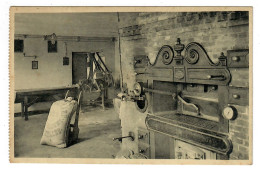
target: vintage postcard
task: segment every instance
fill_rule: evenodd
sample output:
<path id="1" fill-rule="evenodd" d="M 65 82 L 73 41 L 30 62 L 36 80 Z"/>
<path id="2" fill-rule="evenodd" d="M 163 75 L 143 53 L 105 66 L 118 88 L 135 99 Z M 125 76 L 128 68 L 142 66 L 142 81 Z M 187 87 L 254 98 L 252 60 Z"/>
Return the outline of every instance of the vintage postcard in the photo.
<path id="1" fill-rule="evenodd" d="M 71 163 L 152 164 L 252 164 L 252 57 L 252 13 L 253 7 L 10 7 L 10 136 L 10 163 Z"/>

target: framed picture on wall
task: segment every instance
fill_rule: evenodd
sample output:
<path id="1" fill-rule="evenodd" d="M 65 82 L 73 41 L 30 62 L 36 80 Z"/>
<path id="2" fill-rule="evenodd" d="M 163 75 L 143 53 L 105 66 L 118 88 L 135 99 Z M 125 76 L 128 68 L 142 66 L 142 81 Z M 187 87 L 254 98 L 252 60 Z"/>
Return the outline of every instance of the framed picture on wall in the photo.
<path id="1" fill-rule="evenodd" d="M 32 69 L 38 69 L 38 61 L 32 61 Z"/>
<path id="2" fill-rule="evenodd" d="M 15 39 L 14 42 L 14 52 L 23 52 L 24 46 L 24 41 L 22 40 Z"/>
<path id="3" fill-rule="evenodd" d="M 48 53 L 57 53 L 57 42 L 56 40 L 54 44 L 52 41 L 48 41 Z"/>
<path id="4" fill-rule="evenodd" d="M 63 57 L 63 65 L 69 65 L 69 57 Z"/>

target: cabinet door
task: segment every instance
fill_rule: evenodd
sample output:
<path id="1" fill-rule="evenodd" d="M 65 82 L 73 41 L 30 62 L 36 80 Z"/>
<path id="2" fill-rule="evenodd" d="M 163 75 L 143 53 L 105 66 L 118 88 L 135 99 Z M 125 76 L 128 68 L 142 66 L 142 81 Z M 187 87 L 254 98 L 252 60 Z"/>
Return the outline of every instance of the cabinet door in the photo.
<path id="1" fill-rule="evenodd" d="M 154 142 L 155 154 L 155 159 L 170 159 L 170 148 L 174 148 L 174 146 L 171 146 L 170 141 L 171 138 L 168 136 L 158 133 L 154 133 L 154 140 L 155 144 Z"/>

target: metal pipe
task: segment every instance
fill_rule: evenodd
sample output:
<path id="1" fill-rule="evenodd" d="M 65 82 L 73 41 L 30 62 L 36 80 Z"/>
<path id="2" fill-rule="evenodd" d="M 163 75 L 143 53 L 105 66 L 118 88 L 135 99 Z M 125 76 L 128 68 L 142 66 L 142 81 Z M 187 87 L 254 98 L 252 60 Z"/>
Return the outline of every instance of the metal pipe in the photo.
<path id="1" fill-rule="evenodd" d="M 142 89 L 147 92 L 157 93 L 158 94 L 167 95 L 171 96 L 176 97 L 176 93 L 173 93 L 164 91 L 151 89 L 145 88 Z"/>

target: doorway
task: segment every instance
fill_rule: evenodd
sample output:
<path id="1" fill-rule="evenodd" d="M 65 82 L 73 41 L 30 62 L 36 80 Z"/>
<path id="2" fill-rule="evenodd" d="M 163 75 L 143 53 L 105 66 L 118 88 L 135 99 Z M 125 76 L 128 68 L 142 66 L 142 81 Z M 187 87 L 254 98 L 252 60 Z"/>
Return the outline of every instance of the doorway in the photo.
<path id="1" fill-rule="evenodd" d="M 90 64 L 89 54 L 88 52 L 72 52 L 72 84 L 77 84 L 81 80 L 87 79 L 89 77 L 88 75 L 89 69 L 94 69 L 92 68 L 88 68 L 93 66 L 88 64 Z"/>
<path id="2" fill-rule="evenodd" d="M 105 64 L 105 56 L 97 56 L 96 53 L 88 52 L 72 52 L 72 84 L 76 84 L 79 83 L 80 80 L 92 79 L 92 78 L 96 79 L 98 76 L 96 72 L 96 69 L 100 71 L 104 71 L 104 69 L 100 68 L 102 66 L 95 66 L 99 63 L 103 63 L 104 66 Z"/>

